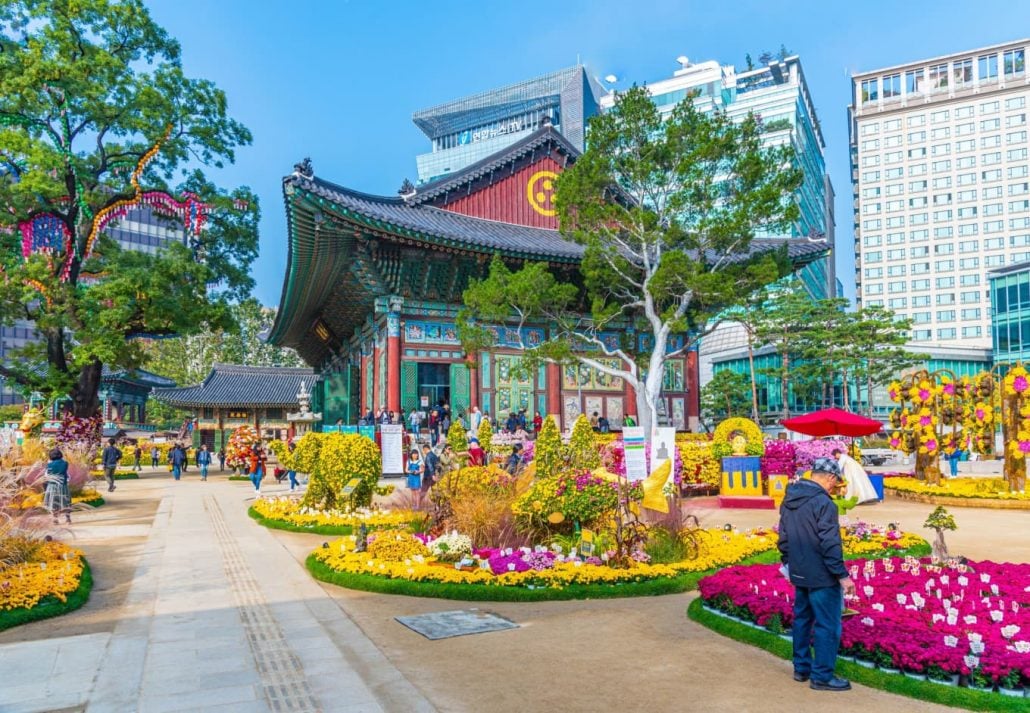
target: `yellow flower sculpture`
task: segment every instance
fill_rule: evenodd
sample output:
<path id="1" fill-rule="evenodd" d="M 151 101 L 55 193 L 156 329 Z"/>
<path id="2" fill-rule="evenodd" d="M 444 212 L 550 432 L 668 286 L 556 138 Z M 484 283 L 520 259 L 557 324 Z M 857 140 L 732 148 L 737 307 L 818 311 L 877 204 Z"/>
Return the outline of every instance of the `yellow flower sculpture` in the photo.
<path id="1" fill-rule="evenodd" d="M 762 431 L 755 422 L 748 418 L 728 418 L 717 426 L 713 435 L 713 443 L 712 452 L 717 459 L 729 456 L 734 451 L 731 442 L 734 436 L 738 434 L 742 435 L 747 441 L 746 451 L 748 455 L 759 456 L 764 455 L 764 441 Z"/>

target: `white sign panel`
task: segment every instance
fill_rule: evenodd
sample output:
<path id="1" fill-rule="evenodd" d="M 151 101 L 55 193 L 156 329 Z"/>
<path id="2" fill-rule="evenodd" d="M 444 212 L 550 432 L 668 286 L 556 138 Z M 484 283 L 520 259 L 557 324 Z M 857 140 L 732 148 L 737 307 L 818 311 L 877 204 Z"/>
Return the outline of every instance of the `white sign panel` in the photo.
<path id="1" fill-rule="evenodd" d="M 675 459 L 675 442 L 676 428 L 660 427 L 655 430 L 655 438 L 652 448 L 651 468 L 652 472 L 662 465 L 666 460 Z"/>
<path id="2" fill-rule="evenodd" d="M 645 447 L 644 427 L 624 427 L 622 432 L 624 444 L 626 475 L 630 482 L 643 480 L 648 476 Z"/>
<path id="3" fill-rule="evenodd" d="M 395 475 L 404 473 L 403 450 L 403 425 L 382 425 L 381 430 L 381 443 L 382 465 L 383 474 Z"/>

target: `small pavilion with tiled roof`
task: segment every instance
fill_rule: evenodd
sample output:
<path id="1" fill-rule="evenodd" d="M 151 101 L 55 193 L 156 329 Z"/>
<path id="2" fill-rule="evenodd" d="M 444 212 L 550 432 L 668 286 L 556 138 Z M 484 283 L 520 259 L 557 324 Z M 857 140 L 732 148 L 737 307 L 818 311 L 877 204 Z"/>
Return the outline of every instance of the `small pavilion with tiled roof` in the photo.
<path id="1" fill-rule="evenodd" d="M 326 421 L 353 423 L 369 410 L 411 411 L 444 400 L 457 415 L 477 405 L 496 420 L 517 409 L 556 415 L 564 428 L 580 413 L 603 415 L 618 429 L 625 415 L 636 413 L 635 395 L 629 385 L 584 366 L 563 369 L 551 364 L 528 374 L 519 369 L 517 343 L 536 344 L 552 337 L 549 324 L 525 325 L 520 339 L 510 326 L 496 325 L 496 347 L 476 355 L 463 354 L 454 321 L 469 280 L 485 277 L 491 258 L 499 254 L 513 269 L 528 261 L 546 261 L 559 279 L 576 281 L 584 248 L 559 234 L 553 196 L 555 179 L 579 154 L 551 125 L 544 125 L 527 137 L 464 169 L 415 188 L 406 181 L 397 197 L 370 195 L 316 177 L 308 159 L 283 180 L 288 229 L 288 259 L 279 310 L 268 340 L 295 349 L 320 375 L 314 391 L 316 409 L 324 412 Z M 683 430 L 695 422 L 699 412 L 696 351 L 667 363 L 662 407 L 669 423 Z M 807 239 L 754 239 L 751 253 L 785 248 L 796 268 L 829 254 L 827 242 Z M 646 335 L 631 338 L 642 353 L 649 349 Z M 601 335 L 619 345 L 622 332 Z M 682 337 L 672 339 L 670 350 L 682 347 Z"/>
<path id="2" fill-rule="evenodd" d="M 286 416 L 299 408 L 298 397 L 302 383 L 309 389 L 316 379 L 314 371 L 308 368 L 262 367 L 216 363 L 201 384 L 186 387 L 154 389 L 153 397 L 164 404 L 193 412 L 195 426 L 192 438 L 195 444 L 205 443 L 214 450 L 221 448 L 233 430 L 242 425 L 251 425 L 263 436 L 269 438 L 284 438 L 291 426 Z"/>

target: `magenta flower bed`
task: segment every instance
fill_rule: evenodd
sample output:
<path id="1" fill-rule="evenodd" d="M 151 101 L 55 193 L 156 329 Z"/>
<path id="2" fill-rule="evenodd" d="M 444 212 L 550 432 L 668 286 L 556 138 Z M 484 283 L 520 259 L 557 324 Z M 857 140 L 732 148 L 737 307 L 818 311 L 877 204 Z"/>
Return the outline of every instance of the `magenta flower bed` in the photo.
<path id="1" fill-rule="evenodd" d="M 844 452 L 848 452 L 848 442 L 843 439 L 821 439 L 817 440 L 801 441 L 794 443 L 796 454 L 796 463 L 799 470 L 805 471 L 810 469 L 812 463 L 818 458 L 831 458 L 833 449 L 839 449 Z"/>
<path id="2" fill-rule="evenodd" d="M 794 476 L 796 471 L 796 449 L 794 444 L 789 441 L 772 440 L 764 442 L 765 452 L 761 459 L 761 470 L 764 475 L 783 475 Z"/>
<path id="3" fill-rule="evenodd" d="M 878 560 L 851 560 L 847 564 L 857 588 L 857 597 L 847 604 L 859 613 L 843 620 L 841 653 L 877 662 L 881 667 L 893 667 L 943 680 L 952 674 L 966 674 L 975 685 L 999 685 L 1012 689 L 1030 683 L 1030 564 L 1001 564 L 988 561 L 940 566 L 926 560 L 893 558 Z M 779 572 L 779 565 L 732 566 L 699 581 L 699 592 L 708 606 L 774 629 L 777 619 L 784 629 L 791 627 L 794 588 Z"/>

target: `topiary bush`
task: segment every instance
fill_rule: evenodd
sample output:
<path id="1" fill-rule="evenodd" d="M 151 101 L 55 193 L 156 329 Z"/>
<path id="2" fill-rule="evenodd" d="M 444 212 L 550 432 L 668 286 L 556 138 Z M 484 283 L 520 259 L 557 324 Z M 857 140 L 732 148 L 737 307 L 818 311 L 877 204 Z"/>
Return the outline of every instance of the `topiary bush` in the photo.
<path id="1" fill-rule="evenodd" d="M 536 441 L 534 461 L 537 467 L 537 477 L 543 479 L 557 476 L 565 467 L 564 450 L 558 425 L 553 415 L 548 415 L 543 422 L 540 433 Z"/>
<path id="2" fill-rule="evenodd" d="M 600 451 L 596 442 L 594 433 L 589 421 L 586 416 L 581 414 L 574 424 L 567 450 L 567 458 L 569 466 L 574 469 L 585 470 L 593 470 L 600 466 Z"/>
<path id="3" fill-rule="evenodd" d="M 364 436 L 353 434 L 329 433 L 325 434 L 305 434 L 294 451 L 294 463 L 309 474 L 308 488 L 302 502 L 305 507 L 330 510 L 368 507 L 377 491 L 377 486 L 382 467 L 379 449 L 373 441 Z M 360 483 L 348 497 L 342 494 L 343 487 L 353 478 L 360 478 Z"/>

